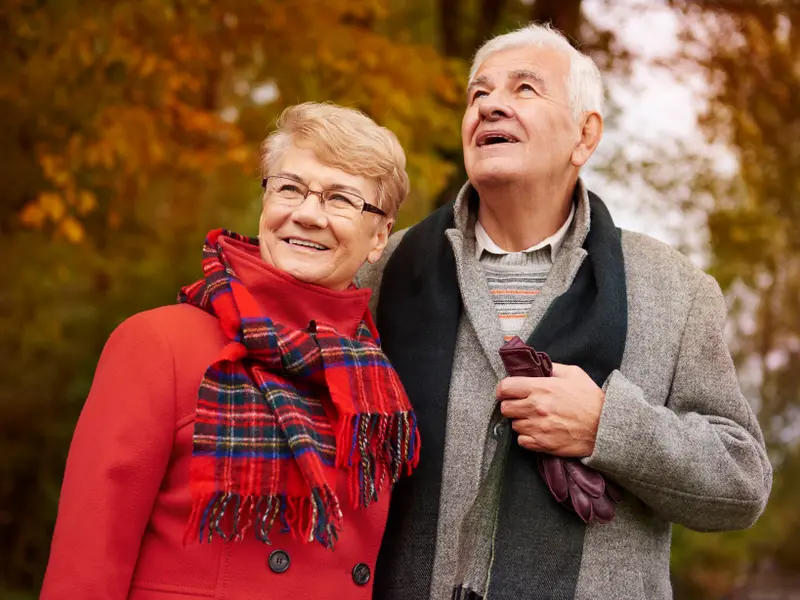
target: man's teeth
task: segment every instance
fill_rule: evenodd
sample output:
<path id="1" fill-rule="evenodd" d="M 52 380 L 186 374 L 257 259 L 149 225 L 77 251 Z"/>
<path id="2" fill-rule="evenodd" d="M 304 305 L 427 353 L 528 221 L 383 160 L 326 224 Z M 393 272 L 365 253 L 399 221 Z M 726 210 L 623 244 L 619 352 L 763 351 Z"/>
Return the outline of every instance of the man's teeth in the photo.
<path id="1" fill-rule="evenodd" d="M 320 244 L 305 240 L 303 240 L 292 238 L 290 238 L 287 240 L 290 244 L 303 246 L 312 248 L 320 250 L 327 250 L 328 248 Z"/>
<path id="2" fill-rule="evenodd" d="M 491 134 L 491 135 L 484 137 L 480 144 L 481 145 L 492 145 L 500 143 L 513 143 L 516 141 L 515 138 L 501 134 Z"/>

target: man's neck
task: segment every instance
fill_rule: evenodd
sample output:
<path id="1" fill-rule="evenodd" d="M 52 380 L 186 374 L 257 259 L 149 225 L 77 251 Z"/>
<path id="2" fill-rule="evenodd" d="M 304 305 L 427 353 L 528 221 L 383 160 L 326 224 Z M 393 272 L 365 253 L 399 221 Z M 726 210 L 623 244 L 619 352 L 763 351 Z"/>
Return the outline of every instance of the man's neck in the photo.
<path id="1" fill-rule="evenodd" d="M 568 219 L 576 181 L 570 181 L 560 185 L 524 185 L 482 186 L 477 189 L 480 199 L 478 218 L 489 237 L 502 249 L 511 252 L 519 252 L 531 247 L 556 233 Z"/>

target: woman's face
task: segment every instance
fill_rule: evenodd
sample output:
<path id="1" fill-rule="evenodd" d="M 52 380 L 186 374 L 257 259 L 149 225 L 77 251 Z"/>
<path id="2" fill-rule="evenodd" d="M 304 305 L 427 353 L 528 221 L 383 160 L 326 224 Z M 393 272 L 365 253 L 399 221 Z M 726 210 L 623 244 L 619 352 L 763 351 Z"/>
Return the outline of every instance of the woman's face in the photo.
<path id="1" fill-rule="evenodd" d="M 260 251 L 264 261 L 302 281 L 337 290 L 347 289 L 357 271 L 367 260 L 374 262 L 379 258 L 386 244 L 393 222 L 388 218 L 367 212 L 353 211 L 353 215 L 330 214 L 324 210 L 319 194 L 310 193 L 299 206 L 289 206 L 270 194 L 269 185 L 264 196 L 259 228 Z M 370 204 L 377 204 L 375 185 L 371 180 L 325 165 L 319 161 L 313 151 L 291 145 L 269 174 L 284 176 L 306 184 L 313 191 L 339 189 L 356 193 Z"/>

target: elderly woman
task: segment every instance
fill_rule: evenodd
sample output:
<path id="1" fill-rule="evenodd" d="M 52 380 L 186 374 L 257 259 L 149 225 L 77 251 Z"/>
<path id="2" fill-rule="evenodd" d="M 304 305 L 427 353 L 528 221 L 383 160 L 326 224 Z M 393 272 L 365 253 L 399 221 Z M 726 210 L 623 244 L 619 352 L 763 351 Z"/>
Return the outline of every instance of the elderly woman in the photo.
<path id="1" fill-rule="evenodd" d="M 218 229 L 209 233 L 203 250 L 202 279 L 180 290 L 179 303 L 135 315 L 116 328 L 105 347 L 69 453 L 51 554 L 41 596 L 42 600 L 170 600 L 179 598 L 250 599 L 315 598 L 370 599 L 372 576 L 388 510 L 390 485 L 416 465 L 419 443 L 414 416 L 398 378 L 381 351 L 367 305 L 371 291 L 353 287 L 354 274 L 365 261 L 375 262 L 384 250 L 398 207 L 409 192 L 404 153 L 394 135 L 357 111 L 324 104 L 304 104 L 286 109 L 263 148 L 264 193 L 258 240 Z"/>

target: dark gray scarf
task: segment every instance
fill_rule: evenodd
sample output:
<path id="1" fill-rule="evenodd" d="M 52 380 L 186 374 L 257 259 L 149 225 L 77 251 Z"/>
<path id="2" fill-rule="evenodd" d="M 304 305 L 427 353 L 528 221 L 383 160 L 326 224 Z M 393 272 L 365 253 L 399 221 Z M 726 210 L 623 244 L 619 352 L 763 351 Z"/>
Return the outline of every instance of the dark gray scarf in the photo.
<path id="1" fill-rule="evenodd" d="M 377 600 L 428 599 L 436 542 L 448 397 L 458 324 L 462 308 L 454 257 L 444 231 L 454 226 L 453 204 L 441 208 L 407 232 L 384 270 L 378 309 L 378 327 L 384 349 L 403 381 L 415 410 L 423 444 L 419 468 L 411 477 L 401 480 L 393 494 L 386 532 L 378 559 L 373 597 Z M 460 599 L 507 599 L 564 600 L 574 598 L 586 525 L 552 498 L 537 469 L 535 455 L 516 444 L 516 434 L 507 426 L 481 488 L 465 519 L 459 536 L 459 558 L 453 597 Z M 627 298 L 623 257 L 619 234 L 604 203 L 589 191 L 591 227 L 583 247 L 589 252 L 569 289 L 554 301 L 527 343 L 550 356 L 553 361 L 581 366 L 599 386 L 621 364 L 627 331 Z"/>

